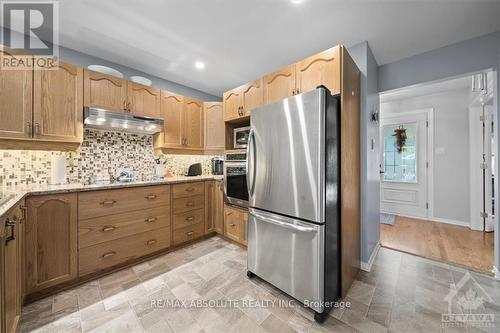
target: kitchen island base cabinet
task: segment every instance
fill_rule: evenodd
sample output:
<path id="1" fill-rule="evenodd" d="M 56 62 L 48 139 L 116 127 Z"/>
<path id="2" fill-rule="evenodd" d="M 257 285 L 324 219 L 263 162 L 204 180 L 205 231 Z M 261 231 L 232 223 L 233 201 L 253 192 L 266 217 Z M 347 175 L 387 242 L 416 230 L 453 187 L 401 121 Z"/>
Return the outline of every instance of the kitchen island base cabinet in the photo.
<path id="1" fill-rule="evenodd" d="M 77 279 L 78 275 L 77 262 L 78 258 L 77 193 L 70 194 L 60 194 L 29 197 L 26 201 L 27 211 L 27 217 L 25 227 L 25 288 L 27 295 L 66 282 Z"/>

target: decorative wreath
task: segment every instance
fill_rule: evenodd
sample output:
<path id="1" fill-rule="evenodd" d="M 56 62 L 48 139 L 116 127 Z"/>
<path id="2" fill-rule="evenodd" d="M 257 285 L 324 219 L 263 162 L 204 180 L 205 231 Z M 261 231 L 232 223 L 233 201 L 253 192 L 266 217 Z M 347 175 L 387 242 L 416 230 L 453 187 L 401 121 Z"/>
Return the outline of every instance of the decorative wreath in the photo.
<path id="1" fill-rule="evenodd" d="M 394 133 L 392 136 L 396 137 L 396 142 L 395 144 L 398 151 L 400 153 L 403 151 L 406 143 L 407 137 L 406 132 L 406 128 L 403 127 L 403 125 L 400 125 L 396 130 L 395 128 Z"/>

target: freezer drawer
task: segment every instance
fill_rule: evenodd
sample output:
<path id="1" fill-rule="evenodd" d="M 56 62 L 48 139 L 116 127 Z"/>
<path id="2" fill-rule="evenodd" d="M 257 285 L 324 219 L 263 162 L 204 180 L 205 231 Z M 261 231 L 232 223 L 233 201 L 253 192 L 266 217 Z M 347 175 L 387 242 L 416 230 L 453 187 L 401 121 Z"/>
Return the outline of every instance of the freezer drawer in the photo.
<path id="1" fill-rule="evenodd" d="M 277 214 L 273 214 L 255 209 L 250 209 L 248 224 L 248 255 L 247 260 L 248 270 L 300 301 L 324 301 L 324 225 L 319 225 L 285 217 Z M 322 312 L 324 308 L 319 306 L 314 311 Z"/>

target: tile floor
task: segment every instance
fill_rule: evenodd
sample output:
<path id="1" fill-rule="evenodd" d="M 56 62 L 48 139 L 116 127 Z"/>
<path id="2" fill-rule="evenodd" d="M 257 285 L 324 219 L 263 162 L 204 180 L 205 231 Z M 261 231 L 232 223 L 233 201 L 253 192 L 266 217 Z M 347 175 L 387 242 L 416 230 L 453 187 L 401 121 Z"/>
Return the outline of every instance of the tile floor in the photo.
<path id="1" fill-rule="evenodd" d="M 218 237 L 201 242 L 34 303 L 23 308 L 21 332 L 208 332 L 414 332 L 500 332 L 500 282 L 484 275 L 470 273 L 473 279 L 468 279 L 468 271 L 437 262 L 382 248 L 377 257 L 370 273 L 361 272 L 345 299 L 351 306 L 333 311 L 328 319 L 321 325 L 312 321 L 312 312 L 298 304 L 288 307 L 280 307 L 277 303 L 291 300 L 286 295 L 257 278 L 251 280 L 246 277 L 246 251 Z M 458 303 L 468 307 L 471 312 L 494 315 L 491 327 L 447 327 L 442 325 L 441 313 L 448 313 L 448 304 L 445 299 L 453 283 L 457 284 L 457 296 L 451 299 L 452 313 L 461 313 Z M 191 306 L 191 301 L 207 303 L 218 307 L 196 307 L 168 306 L 167 302 L 177 301 L 184 301 Z M 460 290 L 467 290 L 470 297 L 461 297 Z"/>

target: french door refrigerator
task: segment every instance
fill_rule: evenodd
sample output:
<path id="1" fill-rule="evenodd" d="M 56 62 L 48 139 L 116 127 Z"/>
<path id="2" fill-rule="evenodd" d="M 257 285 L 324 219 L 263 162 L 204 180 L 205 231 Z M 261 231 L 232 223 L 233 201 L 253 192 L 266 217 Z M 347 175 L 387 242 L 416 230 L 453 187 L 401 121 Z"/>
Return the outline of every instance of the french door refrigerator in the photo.
<path id="1" fill-rule="evenodd" d="M 247 273 L 249 277 L 256 275 L 300 301 L 315 311 L 315 319 L 320 322 L 340 296 L 340 270 L 339 169 L 339 139 L 340 96 L 333 96 L 322 86 L 315 90 L 297 95 L 253 110 L 251 116 L 251 128 L 247 149 L 247 180 L 249 197 L 248 245 Z"/>

